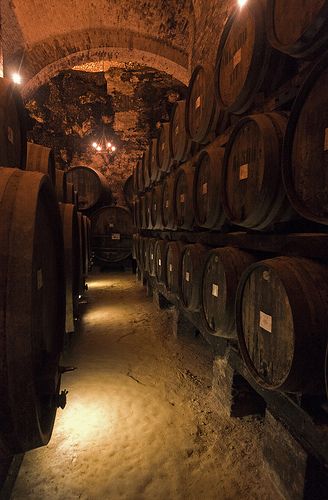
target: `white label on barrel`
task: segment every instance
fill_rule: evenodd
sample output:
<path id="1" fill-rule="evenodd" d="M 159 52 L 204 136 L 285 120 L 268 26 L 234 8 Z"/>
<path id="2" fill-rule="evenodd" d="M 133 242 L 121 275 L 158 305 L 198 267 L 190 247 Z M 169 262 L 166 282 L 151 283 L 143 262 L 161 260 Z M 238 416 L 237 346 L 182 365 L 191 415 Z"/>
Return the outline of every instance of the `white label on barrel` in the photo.
<path id="1" fill-rule="evenodd" d="M 195 109 L 198 109 L 201 105 L 201 96 L 200 96 L 196 99 L 195 104 Z"/>
<path id="2" fill-rule="evenodd" d="M 164 151 L 165 147 L 165 142 L 161 144 L 163 145 L 161 147 L 162 151 Z"/>
<path id="3" fill-rule="evenodd" d="M 188 272 L 187 271 L 185 275 L 185 279 L 188 283 L 190 280 L 190 273 Z"/>
<path id="4" fill-rule="evenodd" d="M 147 208 L 148 213 L 150 213 L 150 208 Z"/>
<path id="5" fill-rule="evenodd" d="M 14 134 L 13 129 L 9 126 L 8 125 L 7 133 L 9 142 L 12 144 L 14 144 Z"/>
<path id="6" fill-rule="evenodd" d="M 184 203 L 185 201 L 185 196 L 183 192 L 181 195 L 180 193 L 180 203 Z"/>
<path id="7" fill-rule="evenodd" d="M 155 259 L 154 258 L 154 254 L 152 252 L 151 254 L 151 260 Z"/>
<path id="8" fill-rule="evenodd" d="M 158 204 L 154 203 L 154 211 L 158 210 L 157 209 L 157 205 Z"/>
<path id="9" fill-rule="evenodd" d="M 244 180 L 248 178 L 248 170 L 249 164 L 248 163 L 241 165 L 239 168 L 239 178 L 240 180 Z"/>
<path id="10" fill-rule="evenodd" d="M 38 269 L 37 272 L 37 288 L 38 290 L 42 288 L 43 284 L 43 280 L 42 269 Z"/>
<path id="11" fill-rule="evenodd" d="M 328 128 L 326 128 L 325 131 L 325 140 L 324 147 L 324 151 L 327 151 L 328 149 Z"/>
<path id="12" fill-rule="evenodd" d="M 208 190 L 207 183 L 204 183 L 202 186 L 202 193 L 203 195 L 207 194 Z"/>
<path id="13" fill-rule="evenodd" d="M 162 264 L 161 259 L 158 259 L 158 265 L 161 266 Z"/>
<path id="14" fill-rule="evenodd" d="M 241 48 L 234 54 L 233 61 L 233 68 L 235 68 L 241 61 Z"/>
<path id="15" fill-rule="evenodd" d="M 120 234 L 118 233 L 113 233 L 112 236 L 112 240 L 120 240 Z"/>
<path id="16" fill-rule="evenodd" d="M 212 284 L 212 295 L 216 297 L 218 297 L 219 293 L 219 286 L 216 284 Z"/>
<path id="17" fill-rule="evenodd" d="M 272 333 L 272 316 L 269 315 L 261 311 L 260 312 L 260 327 L 270 333 Z"/>
<path id="18" fill-rule="evenodd" d="M 109 223 L 109 227 L 111 228 L 115 226 L 114 225 L 113 223 Z"/>
<path id="19" fill-rule="evenodd" d="M 172 272 L 173 271 L 173 267 L 172 264 L 169 264 L 169 271 Z"/>
<path id="20" fill-rule="evenodd" d="M 178 124 L 175 128 L 175 134 L 178 135 L 179 131 L 179 126 Z"/>
<path id="21" fill-rule="evenodd" d="M 169 200 L 166 200 L 165 204 L 165 208 L 168 208 L 169 206 Z"/>

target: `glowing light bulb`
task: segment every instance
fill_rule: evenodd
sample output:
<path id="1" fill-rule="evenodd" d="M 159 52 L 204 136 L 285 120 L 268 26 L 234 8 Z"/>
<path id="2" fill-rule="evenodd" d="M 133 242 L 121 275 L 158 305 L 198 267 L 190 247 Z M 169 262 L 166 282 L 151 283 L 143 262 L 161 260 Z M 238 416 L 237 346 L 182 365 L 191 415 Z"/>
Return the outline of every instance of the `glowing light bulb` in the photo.
<path id="1" fill-rule="evenodd" d="M 117 149 L 115 148 L 117 147 L 113 146 L 111 148 L 113 152 Z"/>
<path id="2" fill-rule="evenodd" d="M 99 145 L 95 142 L 93 142 L 92 146 L 95 148 L 99 147 L 97 146 Z"/>
<path id="3" fill-rule="evenodd" d="M 100 152 L 102 150 L 101 146 L 98 145 L 96 148 L 96 150 Z"/>
<path id="4" fill-rule="evenodd" d="M 111 143 L 109 141 L 107 144 L 108 149 L 109 148 L 111 147 Z"/>
<path id="5" fill-rule="evenodd" d="M 247 0 L 238 0 L 238 3 L 241 8 L 247 3 Z"/>
<path id="6" fill-rule="evenodd" d="M 22 83 L 22 79 L 20 75 L 18 73 L 14 73 L 12 76 L 12 79 L 15 84 L 20 84 Z"/>

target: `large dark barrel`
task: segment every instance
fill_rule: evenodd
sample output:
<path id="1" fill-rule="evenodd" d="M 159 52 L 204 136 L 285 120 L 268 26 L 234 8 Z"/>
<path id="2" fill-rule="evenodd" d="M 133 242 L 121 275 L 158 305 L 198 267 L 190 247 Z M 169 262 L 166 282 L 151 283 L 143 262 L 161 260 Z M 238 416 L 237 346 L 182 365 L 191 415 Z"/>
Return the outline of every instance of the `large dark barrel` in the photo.
<path id="1" fill-rule="evenodd" d="M 283 152 L 283 177 L 288 197 L 294 209 L 304 217 L 319 223 L 328 225 L 328 132 L 327 123 L 328 95 L 327 91 L 328 81 L 328 53 L 318 63 L 308 77 L 294 103 L 286 131 Z"/>
<path id="2" fill-rule="evenodd" d="M 38 171 L 48 175 L 50 179 L 53 186 L 55 187 L 56 183 L 56 176 L 55 161 L 54 154 L 52 149 L 38 144 L 27 142 L 27 149 L 26 170 L 33 171 Z"/>
<path id="3" fill-rule="evenodd" d="M 160 171 L 166 173 L 170 171 L 171 165 L 170 143 L 169 144 L 170 138 L 170 122 L 163 122 L 159 130 L 159 134 L 157 144 L 157 161 Z"/>
<path id="4" fill-rule="evenodd" d="M 56 168 L 55 172 L 56 178 L 56 182 L 55 182 L 57 198 L 58 202 L 65 202 L 67 198 L 67 186 L 66 173 L 62 170 Z"/>
<path id="5" fill-rule="evenodd" d="M 156 241 L 155 248 L 155 272 L 156 278 L 159 283 L 165 283 L 166 279 L 166 262 L 167 250 L 168 242 L 165 240 L 160 239 Z"/>
<path id="6" fill-rule="evenodd" d="M 180 290 L 179 295 L 183 305 L 187 309 L 191 311 L 198 311 L 201 305 L 203 268 L 208 249 L 200 244 L 190 244 L 185 247 L 182 254 L 181 262 Z"/>
<path id="7" fill-rule="evenodd" d="M 151 180 L 150 161 L 151 163 L 151 145 L 147 146 L 142 156 L 142 172 L 143 188 L 146 189 L 150 186 Z"/>
<path id="8" fill-rule="evenodd" d="M 0 397 L 1 441 L 10 453 L 19 453 L 47 444 L 51 435 L 55 417 L 60 381 L 58 364 L 63 345 L 63 337 L 65 329 L 65 295 L 64 250 L 61 220 L 57 200 L 48 177 L 38 172 L 27 172 L 10 168 L 2 168 L 0 172 L 0 252 L 1 256 L 0 277 Z"/>
<path id="9" fill-rule="evenodd" d="M 225 150 L 221 191 L 222 204 L 227 217 L 231 223 L 248 228 L 259 230 L 267 229 L 275 223 L 290 220 L 292 212 L 284 190 L 281 172 L 281 156 L 283 136 L 287 120 L 283 115 L 276 113 L 247 116 L 238 122 L 231 135 Z"/>
<path id="10" fill-rule="evenodd" d="M 178 294 L 180 286 L 181 262 L 182 252 L 185 247 L 185 243 L 178 241 L 172 241 L 168 243 L 166 257 L 166 266 L 165 283 L 167 290 L 173 293 Z"/>
<path id="11" fill-rule="evenodd" d="M 172 159 L 179 163 L 185 161 L 189 158 L 191 149 L 191 141 L 187 134 L 185 126 L 185 113 L 186 101 L 182 100 L 175 103 L 174 107 L 172 111 L 170 122 L 169 136 L 170 154 Z"/>
<path id="12" fill-rule="evenodd" d="M 210 334 L 228 338 L 236 338 L 234 307 L 237 288 L 240 278 L 245 269 L 253 263 L 255 258 L 250 254 L 235 248 L 229 247 L 213 249 L 208 255 L 204 268 L 202 287 L 202 313 L 205 327 Z"/>
<path id="13" fill-rule="evenodd" d="M 187 133 L 191 140 L 202 144 L 206 144 L 214 139 L 219 114 L 216 103 L 214 90 L 213 77 L 213 72 L 211 68 L 199 65 L 194 70 L 189 85 L 185 111 L 185 126 Z"/>
<path id="14" fill-rule="evenodd" d="M 130 211 L 132 211 L 133 207 L 134 197 L 133 176 L 134 175 L 130 175 L 126 180 L 124 183 L 123 188 L 123 192 L 125 201 Z"/>
<path id="15" fill-rule="evenodd" d="M 150 170 L 150 174 L 151 182 L 154 183 L 160 180 L 162 173 L 159 167 L 158 161 L 157 158 L 157 144 L 158 140 L 159 139 L 156 138 L 152 139 L 151 151 Z"/>
<path id="16" fill-rule="evenodd" d="M 244 273 L 238 289 L 236 305 L 236 321 L 240 349 L 248 369 L 258 384 L 268 389 L 292 392 L 310 392 L 324 391 L 324 362 L 327 339 L 328 309 L 328 274 L 327 267 L 306 259 L 287 257 L 279 257 L 254 264 Z"/>
<path id="17" fill-rule="evenodd" d="M 163 180 L 162 186 L 161 203 L 161 220 L 164 228 L 169 229 L 176 229 L 175 215 L 174 210 L 174 183 L 175 181 L 173 173 L 169 176 Z"/>
<path id="18" fill-rule="evenodd" d="M 163 186 L 159 185 L 155 187 L 154 187 L 152 191 L 151 192 L 151 223 L 153 228 L 156 229 L 162 229 L 163 225 L 161 216 L 162 212 L 161 208 L 162 204 L 162 187 Z"/>
<path id="19" fill-rule="evenodd" d="M 6 78 L 0 78 L 0 109 L 1 113 L 0 142 L 0 166 L 15 167 L 22 169 L 26 169 L 26 153 L 27 149 L 25 108 L 18 88 L 12 81 Z"/>
<path id="20" fill-rule="evenodd" d="M 92 215 L 91 219 L 92 235 L 92 248 L 96 260 L 100 263 L 114 263 L 122 261 L 130 257 L 132 249 L 132 236 L 134 232 L 134 228 L 130 212 L 125 207 L 117 206 L 110 206 L 102 208 Z"/>
<path id="21" fill-rule="evenodd" d="M 173 192 L 175 221 L 178 228 L 185 229 L 192 229 L 194 221 L 193 185 L 194 179 L 194 172 L 195 170 L 193 162 L 187 162 L 179 167 L 175 175 Z"/>
<path id="22" fill-rule="evenodd" d="M 93 168 L 85 166 L 71 167 L 67 172 L 67 180 L 73 183 L 75 188 L 79 194 L 79 209 L 85 211 L 98 208 L 102 205 L 107 205 L 112 203 L 112 194 L 106 177 L 97 170 Z"/>
<path id="23" fill-rule="evenodd" d="M 294 57 L 311 58 L 317 54 L 319 50 L 328 44 L 328 0 L 308 0 L 300 2 L 299 0 L 268 0 L 266 6 L 266 25 L 268 38 L 272 46 L 282 52 Z"/>
<path id="24" fill-rule="evenodd" d="M 196 224 L 201 227 L 209 229 L 220 229 L 226 221 L 226 217 L 223 210 L 220 193 L 221 193 L 222 168 L 224 153 L 224 149 L 215 142 L 203 149 L 199 155 L 195 165 L 194 188 L 194 212 Z"/>
<path id="25" fill-rule="evenodd" d="M 64 241 L 65 257 L 66 292 L 66 316 L 65 327 L 66 333 L 72 333 L 75 329 L 74 320 L 77 310 L 77 303 L 79 292 L 80 255 L 79 244 L 79 232 L 76 207 L 72 204 L 59 203 L 60 211 L 62 220 Z"/>

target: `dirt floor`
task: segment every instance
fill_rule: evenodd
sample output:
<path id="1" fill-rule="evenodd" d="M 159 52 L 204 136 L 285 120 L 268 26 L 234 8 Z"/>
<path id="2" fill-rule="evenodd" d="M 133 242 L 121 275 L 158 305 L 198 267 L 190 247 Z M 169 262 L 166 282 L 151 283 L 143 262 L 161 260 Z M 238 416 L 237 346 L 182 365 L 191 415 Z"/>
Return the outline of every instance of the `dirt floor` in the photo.
<path id="1" fill-rule="evenodd" d="M 230 419 L 220 412 L 211 391 L 212 373 L 212 352 L 201 337 L 187 336 L 175 340 L 170 331 L 171 312 L 159 311 L 132 274 L 126 273 L 95 274 L 89 278 L 89 290 L 79 330 L 65 356 L 64 364 L 76 366 L 77 370 L 64 376 L 62 386 L 69 390 L 67 406 L 64 411 L 59 410 L 52 439 L 48 446 L 26 454 L 11 499 L 50 500 L 54 499 L 199 500 L 244 499 L 275 500 L 280 497 L 269 489 L 264 473 L 259 447 L 262 431 L 262 422 L 255 419 Z"/>

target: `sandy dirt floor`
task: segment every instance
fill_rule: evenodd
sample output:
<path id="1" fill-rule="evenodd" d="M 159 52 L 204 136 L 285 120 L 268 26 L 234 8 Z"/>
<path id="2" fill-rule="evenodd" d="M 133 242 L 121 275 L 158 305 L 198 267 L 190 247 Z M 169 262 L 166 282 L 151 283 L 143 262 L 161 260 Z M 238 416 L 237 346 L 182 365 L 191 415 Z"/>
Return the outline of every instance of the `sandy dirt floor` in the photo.
<path id="1" fill-rule="evenodd" d="M 278 496 L 270 490 L 264 475 L 259 445 L 262 432 L 262 422 L 255 419 L 231 419 L 220 413 L 211 391 L 212 373 L 212 353 L 201 337 L 187 336 L 175 340 L 170 331 L 171 313 L 157 309 L 146 295 L 145 290 L 130 273 L 95 274 L 89 278 L 89 290 L 79 330 L 65 356 L 64 364 L 79 367 L 76 371 L 64 375 L 62 387 L 69 390 L 67 408 L 58 411 L 53 435 L 49 446 L 26 453 L 12 496 L 16 500 L 31 499 L 35 500 L 56 499 L 199 500 L 230 499 L 275 500 Z"/>

